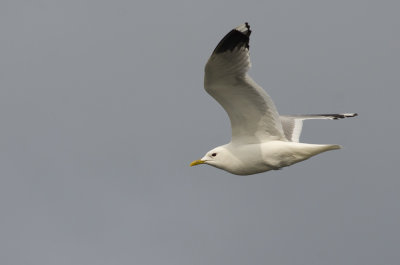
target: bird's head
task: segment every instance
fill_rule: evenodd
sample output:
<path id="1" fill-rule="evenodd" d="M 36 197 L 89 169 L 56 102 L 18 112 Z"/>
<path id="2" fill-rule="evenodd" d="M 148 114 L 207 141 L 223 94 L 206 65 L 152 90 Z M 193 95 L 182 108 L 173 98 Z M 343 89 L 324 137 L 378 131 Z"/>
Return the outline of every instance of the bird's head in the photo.
<path id="1" fill-rule="evenodd" d="M 221 146 L 219 146 L 207 152 L 204 156 L 204 157 L 199 160 L 196 160 L 191 163 L 190 166 L 194 166 L 202 164 L 207 164 L 224 170 L 226 165 L 230 159 L 231 154 L 230 153 L 225 147 Z"/>
<path id="2" fill-rule="evenodd" d="M 237 150 L 238 147 L 228 144 L 226 145 L 220 146 L 213 149 L 206 153 L 202 159 L 193 161 L 189 166 L 193 166 L 203 164 L 207 164 L 212 166 L 226 171 L 233 174 L 238 175 L 248 175 L 263 172 L 270 169 L 265 169 L 265 163 L 253 155 L 251 154 L 259 154 L 259 147 L 252 145 L 249 146 L 250 149 L 246 149 Z M 255 150 L 251 149 L 255 148 Z"/>

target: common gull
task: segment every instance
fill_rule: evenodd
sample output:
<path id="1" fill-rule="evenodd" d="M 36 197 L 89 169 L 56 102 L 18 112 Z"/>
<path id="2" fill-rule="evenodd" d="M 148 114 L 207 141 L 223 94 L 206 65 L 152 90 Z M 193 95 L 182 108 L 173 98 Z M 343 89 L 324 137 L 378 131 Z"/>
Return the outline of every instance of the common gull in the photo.
<path id="1" fill-rule="evenodd" d="M 279 115 L 274 103 L 264 89 L 254 82 L 247 73 L 251 65 L 249 55 L 249 37 L 251 33 L 249 24 L 245 23 L 230 31 L 219 43 L 213 52 L 205 67 L 204 88 L 224 108 L 228 115 L 231 123 L 232 135 L 231 142 L 217 147 L 206 153 L 202 159 L 193 161 L 190 166 L 207 164 L 237 175 L 249 175 L 282 168 L 299 162 L 326 151 L 340 149 L 342 146 L 331 144 L 316 144 L 300 143 L 299 139 L 303 121 L 310 119 L 339 119 L 357 116 L 357 113 L 296 115 Z"/>

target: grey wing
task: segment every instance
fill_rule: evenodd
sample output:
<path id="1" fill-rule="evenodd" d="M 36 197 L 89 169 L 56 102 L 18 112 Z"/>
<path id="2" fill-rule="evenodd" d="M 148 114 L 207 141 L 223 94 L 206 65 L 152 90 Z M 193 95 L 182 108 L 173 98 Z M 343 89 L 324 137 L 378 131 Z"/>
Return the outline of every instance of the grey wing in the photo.
<path id="1" fill-rule="evenodd" d="M 230 118 L 232 131 L 232 141 L 237 141 L 251 143 L 273 140 L 287 140 L 283 132 L 282 126 L 279 115 L 273 102 L 265 90 L 255 83 L 247 73 L 250 67 L 249 48 L 249 38 L 251 31 L 249 25 L 246 23 L 230 31 L 220 42 L 215 49 L 207 63 L 205 69 L 204 85 L 207 92 L 218 101 L 225 110 Z"/>
<path id="2" fill-rule="evenodd" d="M 319 114 L 297 115 L 281 115 L 280 118 L 285 136 L 290 141 L 295 142 L 299 142 L 300 137 L 304 120 L 315 119 L 329 119 L 334 120 L 357 116 L 357 113 L 346 113 L 342 114 Z"/>

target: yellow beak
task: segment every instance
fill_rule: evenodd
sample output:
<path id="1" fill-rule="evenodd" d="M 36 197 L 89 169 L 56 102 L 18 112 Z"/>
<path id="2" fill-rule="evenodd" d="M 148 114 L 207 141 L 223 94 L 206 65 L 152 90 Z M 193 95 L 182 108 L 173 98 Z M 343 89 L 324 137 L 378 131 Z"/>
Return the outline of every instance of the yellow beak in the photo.
<path id="1" fill-rule="evenodd" d="M 191 168 L 193 166 L 194 166 L 205 163 L 205 161 L 201 160 L 196 160 L 190 163 Z"/>

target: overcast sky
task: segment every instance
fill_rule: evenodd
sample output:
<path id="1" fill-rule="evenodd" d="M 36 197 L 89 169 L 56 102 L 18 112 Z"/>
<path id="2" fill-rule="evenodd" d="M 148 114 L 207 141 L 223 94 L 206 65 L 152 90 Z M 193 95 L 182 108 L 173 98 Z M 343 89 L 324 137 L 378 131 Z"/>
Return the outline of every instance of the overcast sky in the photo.
<path id="1" fill-rule="evenodd" d="M 9 265 L 131 264 L 138 265 L 241 265 L 245 264 L 314 265 L 398 265 L 400 260 L 400 205 L 399 148 L 400 26 L 400 1 L 339 0 L 335 1 L 289 0 L 256 1 L 136 1 L 54 0 L 20 1 L 2 0 L 0 7 L 0 264 Z M 253 67 L 249 73 L 271 96 L 281 114 L 359 112 L 359 117 L 337 121 L 309 121 L 305 123 L 301 140 L 305 142 L 341 144 L 345 149 L 325 153 L 285 169 L 249 176 L 236 176 L 208 166 L 189 167 L 190 161 L 201 158 L 207 150 L 230 141 L 229 121 L 223 110 L 203 89 L 203 70 L 206 61 L 220 39 L 234 27 L 246 21 L 252 26 L 250 50 Z"/>

